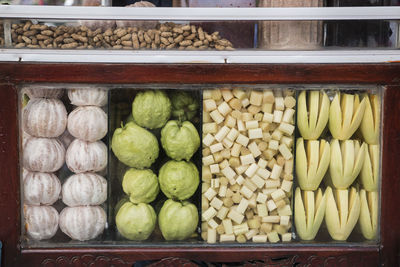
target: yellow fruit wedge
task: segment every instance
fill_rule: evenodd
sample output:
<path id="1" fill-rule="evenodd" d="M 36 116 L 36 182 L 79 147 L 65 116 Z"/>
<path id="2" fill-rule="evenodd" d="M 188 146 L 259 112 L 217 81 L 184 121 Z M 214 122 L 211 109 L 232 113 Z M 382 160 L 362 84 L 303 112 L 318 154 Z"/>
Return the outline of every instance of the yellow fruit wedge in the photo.
<path id="1" fill-rule="evenodd" d="M 330 145 L 331 153 L 329 169 L 330 176 L 333 186 L 337 189 L 347 189 L 354 181 L 359 174 L 363 166 L 364 161 L 367 148 L 367 144 L 365 142 L 360 146 L 359 141 L 355 140 L 350 140 L 340 141 L 336 139 L 332 139 Z"/>
<path id="2" fill-rule="evenodd" d="M 369 94 L 365 94 L 364 97 L 366 105 L 365 106 L 365 110 L 363 118 L 360 127 L 361 132 L 364 139 L 368 144 L 373 144 L 375 145 L 379 143 L 380 121 L 380 99 L 378 95 Z"/>
<path id="3" fill-rule="evenodd" d="M 360 102 L 358 95 L 347 94 L 338 92 L 335 96 L 330 106 L 329 119 L 329 129 L 332 135 L 335 139 L 344 140 L 349 139 L 354 133 L 360 125 L 364 114 L 365 106 L 365 98 Z"/>
<path id="4" fill-rule="evenodd" d="M 314 140 L 318 139 L 321 134 L 326 126 L 328 121 L 329 116 L 329 112 L 330 102 L 328 97 L 326 93 L 321 91 L 302 91 L 299 96 L 298 99 L 297 123 L 301 136 L 306 140 Z"/>
<path id="5" fill-rule="evenodd" d="M 379 177 L 379 155 L 380 149 L 379 145 L 368 145 L 368 149 L 366 149 L 365 157 L 363 166 L 362 167 L 360 174 L 361 182 L 362 183 L 364 188 L 368 191 L 377 191 L 378 189 Z"/>
<path id="6" fill-rule="evenodd" d="M 325 220 L 329 234 L 335 240 L 342 241 L 346 240 L 351 233 L 355 226 L 358 220 L 360 213 L 360 197 L 358 191 L 353 187 L 348 190 L 336 189 L 332 190 L 329 186 L 324 193 L 327 195 L 327 201 L 325 213 Z"/>
<path id="7" fill-rule="evenodd" d="M 361 206 L 360 204 L 361 209 L 360 213 L 359 224 L 363 235 L 366 239 L 371 240 L 375 239 L 377 235 L 378 223 L 378 192 L 369 192 L 362 189 L 360 192 Z"/>
<path id="8" fill-rule="evenodd" d="M 326 208 L 326 194 L 322 194 L 322 190 L 320 188 L 316 191 L 301 191 L 298 186 L 295 193 L 295 222 L 297 233 L 302 240 L 313 240 L 317 234 L 323 220 Z"/>
<path id="9" fill-rule="evenodd" d="M 306 145 L 305 147 L 303 138 L 298 138 L 296 145 L 296 173 L 300 188 L 303 190 L 315 191 L 318 188 L 328 168 L 330 159 L 330 148 L 329 143 L 324 140 L 312 140 L 306 141 Z"/>

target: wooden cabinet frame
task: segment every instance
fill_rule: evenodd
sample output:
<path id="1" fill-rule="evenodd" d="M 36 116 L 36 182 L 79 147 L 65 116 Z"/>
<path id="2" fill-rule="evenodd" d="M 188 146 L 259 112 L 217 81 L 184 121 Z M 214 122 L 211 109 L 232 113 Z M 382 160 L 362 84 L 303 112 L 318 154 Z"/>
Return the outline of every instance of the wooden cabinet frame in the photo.
<path id="1" fill-rule="evenodd" d="M 122 265 L 131 266 L 135 262 L 141 260 L 161 260 L 153 266 L 175 266 L 179 265 L 192 266 L 191 260 L 197 260 L 213 262 L 244 262 L 249 266 L 295 266 L 337 266 L 398 266 L 400 259 L 400 214 L 398 207 L 400 200 L 400 63 L 368 64 L 255 64 L 251 65 L 219 64 L 73 64 L 0 63 L 0 239 L 3 243 L 2 266 L 70 266 L 95 266 Z M 168 247 L 111 247 L 32 249 L 21 249 L 19 244 L 21 223 L 20 218 L 20 206 L 19 157 L 18 138 L 19 132 L 17 116 L 18 100 L 16 86 L 22 83 L 35 83 L 102 83 L 106 84 L 177 83 L 260 84 L 264 83 L 271 84 L 376 84 L 385 86 L 384 94 L 382 160 L 381 223 L 381 240 L 379 245 L 362 245 L 350 244 L 345 246 L 332 243 L 320 246 L 295 243 L 291 243 L 262 247 L 212 247 L 208 246 L 180 248 Z"/>

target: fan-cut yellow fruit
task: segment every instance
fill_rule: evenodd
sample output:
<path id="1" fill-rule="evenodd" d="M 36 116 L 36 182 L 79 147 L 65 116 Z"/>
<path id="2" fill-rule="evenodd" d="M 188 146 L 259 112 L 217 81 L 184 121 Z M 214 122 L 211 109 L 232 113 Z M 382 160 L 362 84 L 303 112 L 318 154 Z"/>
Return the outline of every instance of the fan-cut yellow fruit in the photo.
<path id="1" fill-rule="evenodd" d="M 305 147 L 303 138 L 298 138 L 296 145 L 296 173 L 299 184 L 302 190 L 309 190 L 313 191 L 318 188 L 328 168 L 330 159 L 330 147 L 328 142 L 324 140 L 312 140 L 306 141 L 306 145 Z"/>
<path id="2" fill-rule="evenodd" d="M 380 120 L 380 101 L 378 95 L 370 94 L 370 95 L 366 94 L 364 95 L 365 103 L 365 109 L 363 118 L 360 127 L 361 132 L 364 139 L 368 144 L 379 144 Z"/>
<path id="3" fill-rule="evenodd" d="M 378 192 L 368 192 L 363 189 L 360 191 L 361 207 L 359 222 L 360 227 L 363 235 L 366 239 L 371 240 L 375 239 L 377 235 L 378 223 Z"/>
<path id="4" fill-rule="evenodd" d="M 360 143 L 356 140 L 350 140 L 340 141 L 336 139 L 333 139 L 330 145 L 331 153 L 329 170 L 331 179 L 334 187 L 338 189 L 347 189 L 354 181 L 360 172 L 364 162 L 367 145 L 365 142 L 360 147 Z"/>
<path id="5" fill-rule="evenodd" d="M 327 201 L 325 215 L 325 220 L 329 234 L 335 240 L 342 241 L 346 240 L 351 233 L 355 226 L 358 220 L 360 213 L 360 197 L 358 192 L 353 186 L 350 190 L 335 189 L 333 190 L 328 186 L 325 192 L 327 196 Z"/>
<path id="6" fill-rule="evenodd" d="M 338 92 L 335 96 L 332 102 L 330 107 L 329 120 L 329 129 L 334 139 L 344 140 L 349 139 L 354 133 L 360 125 L 364 114 L 365 106 L 365 98 L 360 102 L 358 95 L 347 94 Z"/>
<path id="7" fill-rule="evenodd" d="M 378 189 L 379 175 L 379 149 L 380 151 L 379 145 L 368 145 L 368 149 L 366 149 L 365 157 L 363 166 L 362 167 L 360 174 L 361 182 L 362 183 L 364 188 L 368 191 L 377 191 Z"/>
<path id="8" fill-rule="evenodd" d="M 297 123 L 301 136 L 306 140 L 314 140 L 318 139 L 321 134 L 326 126 L 328 121 L 329 115 L 330 100 L 325 92 L 315 91 L 302 91 L 298 98 Z"/>
<path id="9" fill-rule="evenodd" d="M 320 188 L 316 191 L 301 191 L 298 186 L 295 193 L 295 221 L 296 229 L 297 233 L 302 240 L 313 240 L 315 237 L 320 227 L 323 220 L 326 208 L 326 194 L 322 194 L 322 190 Z"/>

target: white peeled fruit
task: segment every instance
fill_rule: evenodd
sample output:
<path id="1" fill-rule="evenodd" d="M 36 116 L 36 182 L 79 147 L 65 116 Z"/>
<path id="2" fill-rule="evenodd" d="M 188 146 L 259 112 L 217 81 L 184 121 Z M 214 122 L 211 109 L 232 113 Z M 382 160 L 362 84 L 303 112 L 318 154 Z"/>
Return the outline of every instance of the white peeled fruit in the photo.
<path id="1" fill-rule="evenodd" d="M 379 180 L 379 157 L 380 149 L 379 145 L 368 145 L 368 147 L 366 150 L 364 162 L 360 174 L 361 182 L 364 188 L 368 191 L 376 191 L 378 190 Z"/>
<path id="2" fill-rule="evenodd" d="M 329 129 L 334 139 L 345 140 L 350 138 L 358 128 L 364 115 L 365 105 L 365 97 L 360 103 L 359 97 L 356 93 L 355 95 L 343 93 L 338 92 L 335 96 L 332 102 L 330 107 L 329 120 Z"/>
<path id="3" fill-rule="evenodd" d="M 62 210 L 60 214 L 60 218 L 59 222 L 60 228 L 64 233 L 74 240 L 84 241 L 93 239 L 100 235 L 103 232 L 106 225 L 106 214 L 104 210 L 99 206 L 80 206 L 78 207 L 67 207 Z"/>
<path id="4" fill-rule="evenodd" d="M 366 239 L 371 240 L 375 239 L 377 235 L 378 225 L 378 192 L 369 192 L 363 189 L 360 192 L 361 204 L 361 208 L 359 222 L 360 228 L 363 235 Z"/>
<path id="5" fill-rule="evenodd" d="M 106 179 L 96 173 L 82 173 L 73 175 L 68 178 L 64 183 L 62 187 L 62 199 L 65 204 L 71 207 L 79 206 L 94 205 L 99 205 L 106 201 L 107 197 L 107 183 Z"/>
<path id="6" fill-rule="evenodd" d="M 53 99 L 37 98 L 29 101 L 27 106 L 23 109 L 22 114 L 22 118 L 23 130 L 32 136 L 39 137 L 44 137 L 51 138 L 60 136 L 64 132 L 66 128 L 67 122 L 67 112 L 63 103 L 57 99 Z"/>
<path id="7" fill-rule="evenodd" d="M 105 112 L 101 108 L 94 106 L 83 106 L 77 108 L 70 113 L 68 117 L 68 130 L 70 134 L 76 138 L 87 141 L 92 142 L 102 139 L 107 133 L 107 116 Z"/>
<path id="8" fill-rule="evenodd" d="M 107 148 L 105 144 L 101 141 L 91 142 L 84 141 L 79 139 L 75 139 L 69 146 L 66 153 L 66 163 L 68 167 L 71 171 L 75 173 L 92 172 L 97 172 L 103 170 L 107 165 Z"/>
<path id="9" fill-rule="evenodd" d="M 353 187 L 350 189 L 335 189 L 333 190 L 328 186 L 325 192 L 327 196 L 327 201 L 325 215 L 325 220 L 328 231 L 333 240 L 344 241 L 348 238 L 355 226 L 358 220 L 360 213 L 360 199 L 359 192 Z"/>
<path id="10" fill-rule="evenodd" d="M 363 118 L 361 122 L 360 129 L 363 137 L 365 141 L 369 144 L 376 145 L 379 143 L 380 121 L 380 99 L 378 95 L 370 94 L 371 95 L 365 94 L 364 97 L 366 104 L 365 110 Z"/>
<path id="11" fill-rule="evenodd" d="M 296 231 L 299 236 L 302 240 L 313 240 L 318 232 L 324 217 L 326 208 L 326 194 L 322 194 L 322 190 L 319 188 L 316 192 L 312 191 L 301 191 L 299 187 L 295 191 L 295 218 Z"/>
<path id="12" fill-rule="evenodd" d="M 346 189 L 352 184 L 359 174 L 363 165 L 367 146 L 365 142 L 360 145 L 359 141 L 355 140 L 348 140 L 340 141 L 336 139 L 333 139 L 330 145 L 331 149 L 331 153 L 329 169 L 330 177 L 332 181 L 334 187 L 338 189 Z"/>
<path id="13" fill-rule="evenodd" d="M 324 140 L 307 140 L 305 146 L 303 138 L 298 138 L 296 145 L 296 173 L 299 184 L 302 190 L 309 190 L 313 191 L 318 188 L 328 168 L 330 159 L 330 148 L 329 143 Z"/>
<path id="14" fill-rule="evenodd" d="M 25 93 L 30 99 L 37 98 L 43 98 L 58 99 L 62 97 L 64 93 L 64 89 L 55 88 L 51 86 L 30 86 L 22 89 L 22 93 Z"/>
<path id="15" fill-rule="evenodd" d="M 59 180 L 56 175 L 52 173 L 48 173 L 32 172 L 25 171 L 23 180 L 24 186 L 23 190 L 24 192 L 24 200 L 25 204 L 34 205 L 51 205 L 55 203 L 59 199 L 61 190 L 61 184 Z"/>
<path id="16" fill-rule="evenodd" d="M 319 138 L 326 126 L 328 121 L 329 115 L 330 102 L 328 97 L 326 93 L 321 91 L 302 91 L 299 96 L 298 99 L 297 124 L 301 135 L 305 140 L 315 140 Z"/>
<path id="17" fill-rule="evenodd" d="M 103 106 L 107 104 L 107 89 L 103 88 L 102 88 L 83 87 L 85 88 L 80 88 L 72 89 L 68 90 L 68 96 L 71 102 L 71 104 L 78 106 Z"/>
<path id="18" fill-rule="evenodd" d="M 56 209 L 51 206 L 36 206 L 24 205 L 25 228 L 28 235 L 32 238 L 36 240 L 50 239 L 54 236 L 58 229 L 59 221 L 59 215 Z"/>
<path id="19" fill-rule="evenodd" d="M 54 172 L 60 169 L 63 165 L 65 161 L 65 149 L 62 143 L 58 139 L 52 138 L 40 138 L 30 137 L 26 142 L 23 148 L 23 167 L 30 171 L 39 172 Z"/>

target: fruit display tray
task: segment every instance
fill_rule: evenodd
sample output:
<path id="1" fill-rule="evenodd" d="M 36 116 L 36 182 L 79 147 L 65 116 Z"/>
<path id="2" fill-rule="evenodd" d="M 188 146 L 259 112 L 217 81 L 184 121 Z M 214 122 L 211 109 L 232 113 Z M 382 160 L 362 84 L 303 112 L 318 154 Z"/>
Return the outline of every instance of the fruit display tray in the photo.
<path id="1" fill-rule="evenodd" d="M 380 264 L 394 267 L 397 261 L 398 241 L 400 234 L 400 216 L 396 211 L 396 204 L 400 199 L 395 188 L 399 188 L 399 173 L 396 165 L 399 159 L 397 151 L 400 147 L 397 136 L 400 129 L 398 114 L 400 94 L 399 63 L 362 65 L 356 64 L 317 64 L 303 65 L 299 64 L 225 65 L 211 65 L 205 64 L 187 65 L 89 64 L 54 64 L 0 63 L 0 95 L 2 103 L 0 110 L 1 171 L 0 188 L 1 212 L 7 216 L 0 217 L 0 239 L 4 241 L 4 249 L 3 259 L 6 266 L 23 264 L 52 266 L 65 264 L 124 265 L 128 266 L 139 260 L 161 260 L 160 264 L 174 265 L 185 264 L 193 264 L 190 260 L 199 260 L 211 262 L 246 262 L 250 264 L 285 266 L 298 264 L 303 265 L 343 264 L 361 266 L 376 266 Z M 245 84 L 249 85 L 264 84 L 282 86 L 290 84 L 346 85 L 357 87 L 361 85 L 370 86 L 383 86 L 382 159 L 381 221 L 380 241 L 371 243 L 299 242 L 260 245 L 220 244 L 211 245 L 195 242 L 188 244 L 173 242 L 163 244 L 157 243 L 139 243 L 133 246 L 127 243 L 111 242 L 107 244 L 89 242 L 83 246 L 72 242 L 67 246 L 49 246 L 37 248 L 22 246 L 20 186 L 19 178 L 18 111 L 18 89 L 20 85 L 29 83 L 78 84 L 110 84 L 114 85 L 141 84 L 145 86 L 187 85 L 228 84 Z"/>

